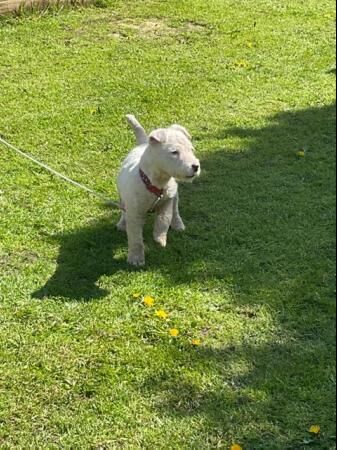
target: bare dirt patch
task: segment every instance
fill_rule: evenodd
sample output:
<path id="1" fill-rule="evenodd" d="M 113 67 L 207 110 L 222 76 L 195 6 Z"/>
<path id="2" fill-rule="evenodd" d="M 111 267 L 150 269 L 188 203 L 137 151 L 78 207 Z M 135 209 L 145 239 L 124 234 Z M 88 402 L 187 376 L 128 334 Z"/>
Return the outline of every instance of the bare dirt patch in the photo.
<path id="1" fill-rule="evenodd" d="M 103 24 L 109 27 L 110 31 L 109 35 L 116 39 L 121 39 L 136 36 L 146 39 L 152 39 L 170 37 L 179 37 L 187 34 L 202 33 L 207 30 L 207 25 L 190 21 L 175 23 L 170 22 L 166 19 L 154 18 L 149 18 L 145 19 L 139 18 L 123 18 L 119 16 L 109 16 L 93 21 L 89 20 L 86 25 L 91 27 L 89 28 L 100 26 Z"/>
<path id="2" fill-rule="evenodd" d="M 134 21 L 128 20 L 119 25 L 126 27 L 135 31 L 140 37 L 144 37 L 153 38 L 157 37 L 178 36 L 185 33 L 203 32 L 207 26 L 198 24 L 191 22 L 186 22 L 175 26 L 162 19 L 148 19 L 143 21 Z"/>
<path id="3" fill-rule="evenodd" d="M 166 24 L 164 21 L 157 19 L 150 19 L 143 21 L 137 22 L 139 21 L 134 21 L 130 19 L 126 19 L 126 20 L 118 22 L 118 26 L 127 29 L 135 31 L 138 34 L 143 37 L 149 37 L 164 36 L 171 35 L 175 33 L 175 29 Z"/>

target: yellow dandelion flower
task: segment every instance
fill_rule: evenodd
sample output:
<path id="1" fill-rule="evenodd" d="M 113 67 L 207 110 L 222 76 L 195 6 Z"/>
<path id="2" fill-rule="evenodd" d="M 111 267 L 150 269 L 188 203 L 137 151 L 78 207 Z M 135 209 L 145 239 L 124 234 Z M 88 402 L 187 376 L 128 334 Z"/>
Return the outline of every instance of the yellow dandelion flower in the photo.
<path id="1" fill-rule="evenodd" d="M 235 444 L 231 446 L 231 450 L 243 450 L 243 449 L 239 444 Z"/>
<path id="2" fill-rule="evenodd" d="M 304 149 L 302 149 L 298 151 L 297 154 L 298 157 L 305 157 L 306 155 L 306 153 Z"/>
<path id="3" fill-rule="evenodd" d="M 192 345 L 197 347 L 200 346 L 201 346 L 201 340 L 199 339 L 193 339 L 192 341 Z"/>
<path id="4" fill-rule="evenodd" d="M 309 430 L 310 433 L 318 435 L 318 433 L 319 435 L 321 431 L 321 427 L 318 425 L 312 425 Z"/>
<path id="5" fill-rule="evenodd" d="M 241 68 L 247 68 L 249 67 L 249 63 L 247 61 L 243 60 L 239 61 L 238 61 L 235 63 L 236 67 Z"/>
<path id="6" fill-rule="evenodd" d="M 180 333 L 180 331 L 178 329 L 174 328 L 172 329 L 170 329 L 169 332 L 170 336 L 174 337 L 178 337 Z"/>
<path id="7" fill-rule="evenodd" d="M 155 315 L 159 318 L 165 320 L 168 318 L 168 313 L 163 310 L 160 310 L 156 311 Z"/>
<path id="8" fill-rule="evenodd" d="M 154 297 L 153 299 L 151 296 L 146 296 L 143 301 L 145 305 L 149 307 L 153 307 L 155 303 Z"/>

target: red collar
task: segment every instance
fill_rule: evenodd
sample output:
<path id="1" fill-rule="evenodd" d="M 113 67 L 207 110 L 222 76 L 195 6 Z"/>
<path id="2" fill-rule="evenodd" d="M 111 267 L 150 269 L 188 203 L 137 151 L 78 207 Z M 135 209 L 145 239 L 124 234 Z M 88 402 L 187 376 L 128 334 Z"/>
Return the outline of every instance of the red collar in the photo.
<path id="1" fill-rule="evenodd" d="M 158 198 L 162 198 L 164 193 L 164 189 L 160 189 L 153 185 L 147 175 L 140 169 L 139 170 L 140 176 L 146 187 L 148 191 L 157 196 Z"/>

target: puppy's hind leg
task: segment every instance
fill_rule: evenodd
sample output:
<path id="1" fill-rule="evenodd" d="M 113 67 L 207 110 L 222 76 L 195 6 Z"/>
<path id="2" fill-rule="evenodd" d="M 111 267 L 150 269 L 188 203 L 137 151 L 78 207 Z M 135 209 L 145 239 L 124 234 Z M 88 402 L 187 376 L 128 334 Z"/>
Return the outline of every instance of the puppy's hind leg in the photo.
<path id="1" fill-rule="evenodd" d="M 145 130 L 135 117 L 136 116 L 131 115 L 127 115 L 126 117 L 129 124 L 133 130 L 136 137 L 137 143 L 139 145 L 147 144 L 148 142 L 148 137 Z"/>

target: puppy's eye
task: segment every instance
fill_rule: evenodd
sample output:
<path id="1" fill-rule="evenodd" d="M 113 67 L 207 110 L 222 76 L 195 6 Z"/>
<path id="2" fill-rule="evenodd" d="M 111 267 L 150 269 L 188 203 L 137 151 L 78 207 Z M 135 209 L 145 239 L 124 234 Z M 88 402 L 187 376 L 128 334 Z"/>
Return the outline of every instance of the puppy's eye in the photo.
<path id="1" fill-rule="evenodd" d="M 178 151 L 174 151 L 173 150 L 172 155 L 177 156 L 179 156 L 180 152 Z"/>

